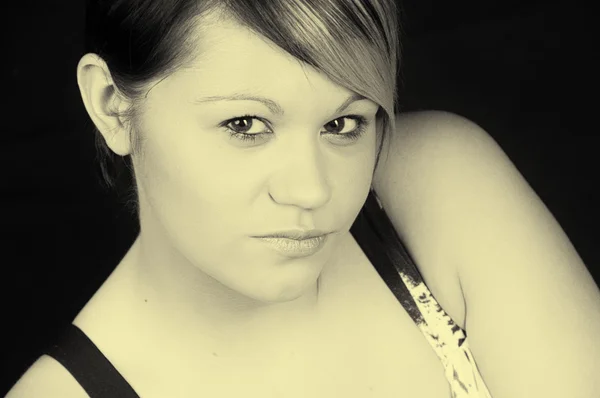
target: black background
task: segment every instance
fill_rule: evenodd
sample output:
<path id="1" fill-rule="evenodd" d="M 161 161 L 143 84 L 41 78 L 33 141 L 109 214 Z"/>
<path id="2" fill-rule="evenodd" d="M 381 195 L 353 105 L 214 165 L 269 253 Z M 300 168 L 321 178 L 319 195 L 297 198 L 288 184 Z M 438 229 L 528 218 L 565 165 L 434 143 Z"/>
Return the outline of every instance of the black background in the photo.
<path id="1" fill-rule="evenodd" d="M 76 85 L 76 65 L 83 52 L 84 1 L 34 1 L 8 2 L 2 10 L 2 122 L 0 129 L 1 214 L 3 227 L 0 296 L 3 336 L 0 346 L 0 395 L 4 395 L 21 374 L 39 357 L 41 348 L 52 341 L 60 328 L 71 321 L 116 265 L 134 240 L 137 226 L 112 193 L 101 190 L 91 127 Z M 551 3 L 539 1 L 405 0 L 403 62 L 401 98 L 403 110 L 440 109 L 463 115 L 486 129 L 506 152 L 562 226 L 597 282 L 600 278 L 597 244 L 598 204 L 598 134 L 594 122 L 591 59 L 595 56 L 588 26 L 584 21 L 583 3 Z"/>

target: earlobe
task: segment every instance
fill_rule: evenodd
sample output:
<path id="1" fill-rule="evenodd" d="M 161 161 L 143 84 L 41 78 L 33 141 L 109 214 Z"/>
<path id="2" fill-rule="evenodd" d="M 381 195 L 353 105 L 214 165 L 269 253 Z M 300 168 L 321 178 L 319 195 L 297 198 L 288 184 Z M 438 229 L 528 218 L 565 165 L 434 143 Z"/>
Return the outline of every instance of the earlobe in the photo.
<path id="1" fill-rule="evenodd" d="M 108 68 L 106 64 L 98 55 L 89 53 L 83 56 L 80 60 L 77 69 L 77 79 L 80 92 L 85 108 L 96 127 L 103 136 L 107 144 L 112 151 L 121 156 L 129 155 L 131 151 L 129 136 L 129 131 L 119 115 L 129 104 L 119 95 Z"/>

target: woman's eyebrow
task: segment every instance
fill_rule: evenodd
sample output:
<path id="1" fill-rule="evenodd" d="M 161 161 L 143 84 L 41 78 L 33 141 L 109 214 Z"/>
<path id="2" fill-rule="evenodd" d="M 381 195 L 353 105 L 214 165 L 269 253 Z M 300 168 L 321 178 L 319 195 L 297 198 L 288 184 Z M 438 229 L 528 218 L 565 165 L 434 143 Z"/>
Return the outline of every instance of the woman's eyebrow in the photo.
<path id="1" fill-rule="evenodd" d="M 193 104 L 200 104 L 208 102 L 227 101 L 256 101 L 261 103 L 268 107 L 271 112 L 282 117 L 285 112 L 279 104 L 269 98 L 241 93 L 235 93 L 227 96 L 211 96 L 199 98 L 193 100 Z M 351 104 L 356 101 L 367 99 L 367 98 L 358 93 L 354 93 L 345 100 L 338 108 L 336 112 L 341 112 L 347 108 Z"/>

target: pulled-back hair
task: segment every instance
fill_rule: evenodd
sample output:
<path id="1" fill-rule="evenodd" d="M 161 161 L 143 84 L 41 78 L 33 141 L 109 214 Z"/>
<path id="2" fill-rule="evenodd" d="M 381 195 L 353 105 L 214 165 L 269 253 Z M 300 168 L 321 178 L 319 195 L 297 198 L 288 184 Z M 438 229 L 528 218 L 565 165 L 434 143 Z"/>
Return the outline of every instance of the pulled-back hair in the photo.
<path id="1" fill-rule="evenodd" d="M 386 136 L 393 131 L 397 92 L 396 84 L 400 54 L 398 7 L 395 0 L 87 0 L 85 53 L 96 53 L 106 62 L 117 90 L 131 102 L 131 107 L 119 116 L 129 121 L 132 156 L 120 157 L 111 151 L 100 132 L 96 129 L 96 148 L 102 176 L 107 187 L 126 194 L 126 205 L 133 214 L 138 215 L 139 208 L 134 170 L 131 166 L 131 157 L 143 153 L 143 134 L 135 127 L 141 104 L 152 85 L 201 56 L 202 49 L 192 31 L 202 26 L 203 18 L 209 14 L 226 16 L 266 38 L 300 61 L 315 68 L 337 84 L 362 95 L 380 105 L 377 117 L 379 144 L 376 163 L 377 167 Z"/>

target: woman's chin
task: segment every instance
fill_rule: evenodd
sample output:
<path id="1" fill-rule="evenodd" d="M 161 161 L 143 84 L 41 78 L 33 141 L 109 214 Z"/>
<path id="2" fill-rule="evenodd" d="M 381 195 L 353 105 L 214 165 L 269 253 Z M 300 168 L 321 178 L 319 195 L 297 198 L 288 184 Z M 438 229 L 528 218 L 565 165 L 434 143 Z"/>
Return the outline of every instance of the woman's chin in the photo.
<path id="1" fill-rule="evenodd" d="M 261 286 L 246 293 L 245 295 L 257 301 L 268 304 L 284 303 L 302 299 L 303 297 L 312 296 L 316 297 L 317 289 L 317 278 L 312 277 L 299 280 L 289 281 L 279 284 L 271 282 L 268 286 Z"/>

